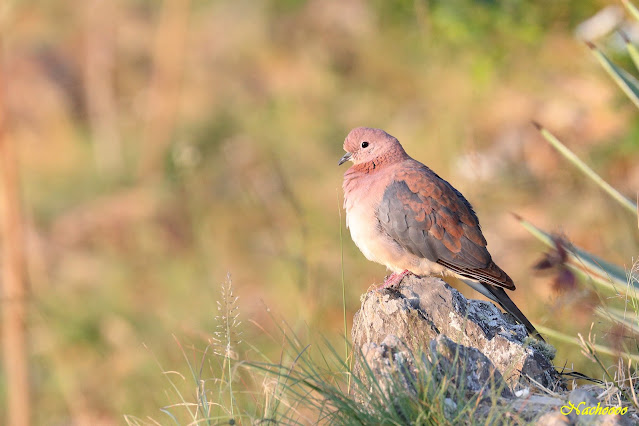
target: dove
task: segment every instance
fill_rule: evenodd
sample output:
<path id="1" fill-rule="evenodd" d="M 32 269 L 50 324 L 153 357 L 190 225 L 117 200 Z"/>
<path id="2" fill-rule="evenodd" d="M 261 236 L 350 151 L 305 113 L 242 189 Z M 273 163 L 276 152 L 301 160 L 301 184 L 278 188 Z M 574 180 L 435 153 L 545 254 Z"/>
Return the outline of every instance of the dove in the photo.
<path id="1" fill-rule="evenodd" d="M 398 140 L 381 129 L 360 127 L 351 130 L 344 142 L 345 155 L 339 160 L 339 166 L 350 160 L 354 164 L 345 172 L 343 185 L 347 227 L 354 242 L 368 260 L 385 265 L 392 273 L 379 289 L 397 285 L 409 273 L 419 276 L 440 275 L 457 277 L 474 289 L 497 303 L 527 329 L 528 333 L 544 341 L 536 329 L 510 298 L 505 290 L 516 290 L 513 281 L 492 259 L 474 209 L 462 194 L 428 167 L 408 155 Z"/>

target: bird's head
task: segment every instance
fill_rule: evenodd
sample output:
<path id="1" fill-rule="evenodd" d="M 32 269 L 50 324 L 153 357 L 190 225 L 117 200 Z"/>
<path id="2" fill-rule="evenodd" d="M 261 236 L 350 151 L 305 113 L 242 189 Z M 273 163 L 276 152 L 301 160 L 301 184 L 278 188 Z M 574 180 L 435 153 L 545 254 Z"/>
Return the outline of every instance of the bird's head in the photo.
<path id="1" fill-rule="evenodd" d="M 347 161 L 351 161 L 356 165 L 366 163 L 371 163 L 378 165 L 395 160 L 405 158 L 406 154 L 398 140 L 381 129 L 363 127 L 359 127 L 350 131 L 344 142 L 344 149 L 346 153 L 340 160 L 338 164 L 340 165 Z"/>

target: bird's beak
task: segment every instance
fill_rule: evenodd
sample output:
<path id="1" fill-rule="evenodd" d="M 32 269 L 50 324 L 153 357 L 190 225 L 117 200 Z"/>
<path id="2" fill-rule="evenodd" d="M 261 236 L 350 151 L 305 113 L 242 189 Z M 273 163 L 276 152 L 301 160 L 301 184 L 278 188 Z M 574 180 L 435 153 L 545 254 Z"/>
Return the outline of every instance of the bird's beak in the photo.
<path id="1" fill-rule="evenodd" d="M 339 161 L 338 165 L 341 165 L 347 161 L 351 159 L 353 153 L 347 152 Z"/>

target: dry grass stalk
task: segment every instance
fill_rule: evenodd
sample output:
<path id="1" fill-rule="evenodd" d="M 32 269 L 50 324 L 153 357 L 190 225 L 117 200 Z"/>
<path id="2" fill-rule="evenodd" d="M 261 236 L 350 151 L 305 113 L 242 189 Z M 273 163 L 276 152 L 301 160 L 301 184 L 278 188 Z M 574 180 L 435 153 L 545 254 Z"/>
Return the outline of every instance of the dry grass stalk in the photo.
<path id="1" fill-rule="evenodd" d="M 30 424 L 30 389 L 28 375 L 28 355 L 26 334 L 27 330 L 27 295 L 25 271 L 25 257 L 17 159 L 16 152 L 6 128 L 7 124 L 5 103 L 6 83 L 2 58 L 4 51 L 0 46 L 0 229 L 2 241 L 2 287 L 4 291 L 2 299 L 2 326 L 4 349 L 4 361 L 7 386 L 9 390 L 7 398 L 7 426 L 25 426 Z"/>
<path id="2" fill-rule="evenodd" d="M 114 11 L 114 6 L 110 0 L 92 0 L 86 3 L 86 36 L 85 73 L 85 93 L 94 148 L 94 157 L 97 168 L 102 172 L 113 172 L 119 170 L 122 165 L 122 151 L 121 140 L 118 129 L 117 104 L 113 87 L 114 55 L 114 22 L 117 17 Z"/>
<path id="3" fill-rule="evenodd" d="M 190 0 L 164 0 L 157 29 L 153 57 L 153 68 L 147 96 L 147 105 L 140 163 L 140 171 L 142 175 L 153 174 L 161 164 L 162 155 L 167 147 L 172 136 L 177 118 L 181 82 L 188 31 Z"/>

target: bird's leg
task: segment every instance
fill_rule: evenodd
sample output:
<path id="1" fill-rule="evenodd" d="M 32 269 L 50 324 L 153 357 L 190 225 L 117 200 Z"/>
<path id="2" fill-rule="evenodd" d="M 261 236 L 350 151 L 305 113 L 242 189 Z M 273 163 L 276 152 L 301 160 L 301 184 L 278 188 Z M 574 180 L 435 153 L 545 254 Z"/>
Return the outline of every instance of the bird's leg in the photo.
<path id="1" fill-rule="evenodd" d="M 406 270 L 402 271 L 404 272 L 398 273 L 393 272 L 390 276 L 386 278 L 384 284 L 383 284 L 376 289 L 379 290 L 397 285 L 398 284 L 399 284 L 406 275 L 410 274 L 410 271 Z"/>

